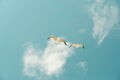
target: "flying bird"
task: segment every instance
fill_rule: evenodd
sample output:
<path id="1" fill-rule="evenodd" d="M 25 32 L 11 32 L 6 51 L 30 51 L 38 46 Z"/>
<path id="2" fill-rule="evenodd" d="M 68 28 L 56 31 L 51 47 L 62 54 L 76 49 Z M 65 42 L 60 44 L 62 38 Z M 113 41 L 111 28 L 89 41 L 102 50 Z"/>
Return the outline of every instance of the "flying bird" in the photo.
<path id="1" fill-rule="evenodd" d="M 52 35 L 47 39 L 50 40 L 48 39 L 53 39 L 56 43 L 61 42 L 63 42 L 66 46 L 67 44 L 64 39 L 57 37 L 53 35 Z"/>
<path id="2" fill-rule="evenodd" d="M 70 47 L 79 48 L 85 48 L 84 44 L 80 44 L 76 43 L 77 44 L 71 44 Z"/>

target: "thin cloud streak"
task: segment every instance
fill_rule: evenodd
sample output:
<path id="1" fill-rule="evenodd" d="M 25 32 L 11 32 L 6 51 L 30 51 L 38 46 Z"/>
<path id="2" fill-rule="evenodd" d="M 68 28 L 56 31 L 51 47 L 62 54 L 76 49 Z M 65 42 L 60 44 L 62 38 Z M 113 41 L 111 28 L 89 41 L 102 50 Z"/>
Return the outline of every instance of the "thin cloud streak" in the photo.
<path id="1" fill-rule="evenodd" d="M 118 22 L 118 18 L 119 14 L 118 7 L 116 5 L 112 4 L 109 2 L 105 0 L 95 0 L 92 4 L 91 9 L 90 7 L 90 12 L 91 12 L 94 25 L 93 29 L 93 33 L 92 34 L 93 38 L 98 40 L 98 45 L 100 45 L 108 35 L 113 28 Z"/>

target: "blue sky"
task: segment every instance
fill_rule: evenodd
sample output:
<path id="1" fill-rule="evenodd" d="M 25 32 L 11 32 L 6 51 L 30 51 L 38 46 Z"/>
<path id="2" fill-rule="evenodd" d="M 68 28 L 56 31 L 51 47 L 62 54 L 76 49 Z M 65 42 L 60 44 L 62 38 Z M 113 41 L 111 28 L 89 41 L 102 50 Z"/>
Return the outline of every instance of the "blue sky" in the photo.
<path id="1" fill-rule="evenodd" d="M 0 80 L 40 80 L 97 80 L 120 80 L 120 53 L 119 49 L 120 41 L 120 12 L 119 14 L 120 8 L 120 4 L 119 0 L 74 0 L 26 0 L 0 0 Z M 47 39 L 50 35 L 53 35 L 64 38 L 68 43 L 84 43 L 86 48 L 84 49 L 79 49 L 69 48 L 61 44 L 57 46 L 53 46 L 52 42 L 48 42 Z"/>

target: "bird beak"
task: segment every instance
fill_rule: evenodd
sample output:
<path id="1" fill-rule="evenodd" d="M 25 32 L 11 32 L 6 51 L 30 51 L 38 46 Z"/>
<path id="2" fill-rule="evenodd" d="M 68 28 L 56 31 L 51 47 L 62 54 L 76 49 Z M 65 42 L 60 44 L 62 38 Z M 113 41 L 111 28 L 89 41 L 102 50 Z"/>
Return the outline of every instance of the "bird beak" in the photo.
<path id="1" fill-rule="evenodd" d="M 48 41 L 50 38 L 49 36 Z"/>

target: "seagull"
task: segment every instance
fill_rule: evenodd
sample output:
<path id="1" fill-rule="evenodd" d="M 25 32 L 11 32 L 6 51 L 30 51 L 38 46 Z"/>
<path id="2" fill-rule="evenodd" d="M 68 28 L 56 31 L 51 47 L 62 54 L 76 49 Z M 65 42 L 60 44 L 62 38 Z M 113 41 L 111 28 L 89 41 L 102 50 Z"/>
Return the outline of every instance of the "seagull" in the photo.
<path id="1" fill-rule="evenodd" d="M 53 35 L 52 35 L 48 38 L 49 39 L 47 40 L 52 39 L 58 43 L 59 42 L 63 42 L 66 46 L 67 44 L 64 39 L 57 37 Z"/>
<path id="2" fill-rule="evenodd" d="M 80 44 L 76 43 L 77 44 L 71 44 L 70 47 L 81 48 L 85 48 L 84 44 Z"/>

